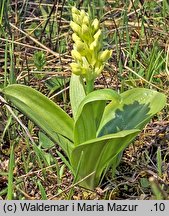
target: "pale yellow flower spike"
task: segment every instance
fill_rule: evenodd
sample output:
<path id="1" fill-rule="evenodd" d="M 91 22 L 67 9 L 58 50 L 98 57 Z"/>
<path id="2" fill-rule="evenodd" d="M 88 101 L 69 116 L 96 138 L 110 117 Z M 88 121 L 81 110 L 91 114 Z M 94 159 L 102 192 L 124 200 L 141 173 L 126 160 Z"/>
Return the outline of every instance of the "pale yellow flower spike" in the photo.
<path id="1" fill-rule="evenodd" d="M 93 86 L 94 80 L 97 76 L 99 76 L 104 67 L 105 64 L 111 56 L 113 52 L 107 49 L 103 51 L 102 32 L 100 28 L 100 24 L 98 19 L 91 20 L 91 19 L 88 13 L 87 13 L 83 10 L 79 10 L 75 7 L 72 7 L 72 15 L 73 21 L 70 22 L 70 25 L 74 33 L 72 34 L 72 38 L 75 44 L 74 43 L 73 49 L 71 53 L 73 58 L 75 62 L 71 63 L 72 73 L 82 76 L 86 81 L 86 85 L 88 89 L 87 92 L 88 93 L 93 90 Z"/>

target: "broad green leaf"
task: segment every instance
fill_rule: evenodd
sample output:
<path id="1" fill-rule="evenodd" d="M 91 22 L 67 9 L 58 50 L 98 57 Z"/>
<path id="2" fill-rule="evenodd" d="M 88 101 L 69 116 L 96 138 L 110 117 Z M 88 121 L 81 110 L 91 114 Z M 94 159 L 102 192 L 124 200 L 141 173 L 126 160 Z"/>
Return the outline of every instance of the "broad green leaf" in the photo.
<path id="1" fill-rule="evenodd" d="M 114 91 L 110 89 L 101 89 L 103 90 L 99 90 L 89 93 L 80 104 L 77 111 L 75 124 L 74 129 L 74 140 L 75 146 L 88 140 L 96 138 L 96 132 L 100 122 L 106 103 L 106 101 L 111 100 L 113 104 L 119 103 L 120 99 L 120 96 Z"/>
<path id="2" fill-rule="evenodd" d="M 74 119 L 76 119 L 76 114 L 79 106 L 81 102 L 85 97 L 86 95 L 84 87 L 84 85 L 83 81 L 81 77 L 74 74 L 71 75 L 70 86 L 70 98 L 71 106 L 73 114 Z"/>
<path id="3" fill-rule="evenodd" d="M 3 92 L 6 96 L 19 110 L 25 114 L 33 121 L 42 129 L 44 130 L 46 134 L 61 146 L 65 152 L 69 155 L 69 154 L 71 150 L 70 150 L 73 146 L 72 142 L 73 138 L 73 120 L 58 106 L 41 93 L 29 87 L 21 85 L 11 85 L 3 89 Z"/>
<path id="4" fill-rule="evenodd" d="M 96 101 L 92 104 L 93 116 L 95 120 L 96 132 L 100 124 L 100 122 L 102 118 L 103 113 L 106 105 L 106 99 L 105 101 L 101 100 L 102 101 L 98 100 L 100 101 Z"/>
<path id="5" fill-rule="evenodd" d="M 164 94 L 152 90 L 146 89 L 139 88 L 135 89 L 129 90 L 121 94 L 122 99 L 121 103 L 115 105 L 111 103 L 106 107 L 102 119 L 97 135 L 99 137 L 104 135 L 118 132 L 118 131 L 134 129 L 134 128 L 141 129 L 145 126 L 152 117 L 154 115 L 158 112 L 164 107 L 166 102 L 166 98 Z"/>
<path id="6" fill-rule="evenodd" d="M 92 189 L 96 186 L 98 185 L 100 177 L 102 173 L 105 168 L 116 156 L 117 155 L 124 150 L 133 139 L 140 131 L 141 130 L 136 129 L 132 130 L 127 130 L 97 138 L 93 139 L 79 145 L 72 151 L 71 160 L 72 165 L 75 171 L 77 167 L 80 159 L 80 165 L 79 172 L 78 174 L 80 179 L 78 179 L 78 180 L 82 179 L 90 174 L 95 171 L 95 174 L 83 181 L 81 185 L 87 188 Z"/>

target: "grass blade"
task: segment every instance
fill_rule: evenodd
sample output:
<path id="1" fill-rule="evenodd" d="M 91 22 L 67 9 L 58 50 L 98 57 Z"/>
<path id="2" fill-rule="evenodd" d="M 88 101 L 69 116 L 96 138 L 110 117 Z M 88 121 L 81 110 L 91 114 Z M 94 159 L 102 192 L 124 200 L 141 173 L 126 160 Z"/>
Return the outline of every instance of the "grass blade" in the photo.
<path id="1" fill-rule="evenodd" d="M 13 181 L 13 173 L 15 164 L 14 151 L 14 144 L 12 143 L 10 147 L 10 157 L 8 171 L 8 189 L 7 196 L 7 200 L 12 200 L 13 198 L 13 186 L 14 188 Z"/>

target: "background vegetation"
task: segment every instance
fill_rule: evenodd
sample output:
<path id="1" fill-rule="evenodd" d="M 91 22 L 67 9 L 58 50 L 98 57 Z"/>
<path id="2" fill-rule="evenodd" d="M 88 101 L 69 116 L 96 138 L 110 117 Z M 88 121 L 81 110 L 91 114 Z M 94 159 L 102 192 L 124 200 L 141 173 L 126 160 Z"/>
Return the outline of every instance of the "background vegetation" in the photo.
<path id="1" fill-rule="evenodd" d="M 95 17 L 100 18 L 104 32 L 104 47 L 114 50 L 112 56 L 99 79 L 95 82 L 95 88 L 111 88 L 120 92 L 133 87 L 144 87 L 157 90 L 164 93 L 168 96 L 169 72 L 169 4 L 167 0 L 150 1 L 146 0 L 128 0 L 124 1 L 102 0 L 84 0 L 80 1 L 64 0 L 27 0 L 23 1 L 15 0 L 0 0 L 0 88 L 15 83 L 25 84 L 38 90 L 53 100 L 71 115 L 68 93 L 70 73 L 69 63 L 72 61 L 70 53 L 72 47 L 71 30 L 69 24 L 71 17 L 71 7 L 76 3 L 77 7 L 87 9 Z M 85 190 L 73 184 L 73 178 L 64 158 L 61 149 L 55 145 L 30 121 L 13 106 L 6 106 L 6 102 L 1 96 L 0 112 L 0 199 L 7 199 L 169 199 L 169 123 L 168 104 L 146 127 L 124 154 L 123 159 L 114 177 L 111 168 L 100 186 L 94 191 Z"/>

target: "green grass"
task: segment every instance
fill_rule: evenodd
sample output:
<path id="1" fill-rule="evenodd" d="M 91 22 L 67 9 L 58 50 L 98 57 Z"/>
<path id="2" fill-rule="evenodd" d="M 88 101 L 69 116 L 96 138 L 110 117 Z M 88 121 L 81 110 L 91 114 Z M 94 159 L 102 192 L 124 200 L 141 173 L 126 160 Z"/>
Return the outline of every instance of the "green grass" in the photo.
<path id="1" fill-rule="evenodd" d="M 104 45 L 112 49 L 113 53 L 100 78 L 96 83 L 96 88 L 112 88 L 120 92 L 133 87 L 142 87 L 158 89 L 168 95 L 168 76 L 167 72 L 168 66 L 167 48 L 169 24 L 168 20 L 169 12 L 169 5 L 167 0 L 159 1 L 144 1 L 143 6 L 139 0 L 133 1 L 113 1 L 107 0 L 63 1 L 58 5 L 54 5 L 53 1 L 46 3 L 46 1 L 25 1 L 14 5 L 11 0 L 1 0 L 0 5 L 0 87 L 14 83 L 18 83 L 32 86 L 51 98 L 71 115 L 68 91 L 70 72 L 69 64 L 71 60 L 70 52 L 72 48 L 71 31 L 69 26 L 71 6 L 75 5 L 90 12 L 92 16 L 100 19 L 105 32 Z M 149 124 L 133 144 L 124 154 L 122 162 L 117 170 L 109 170 L 98 190 L 91 192 L 77 186 L 71 174 L 71 169 L 66 157 L 56 143 L 52 147 L 46 137 L 45 142 L 50 145 L 46 148 L 41 143 L 43 138 L 39 135 L 39 129 L 16 109 L 11 107 L 18 120 L 17 120 L 2 103 L 0 107 L 0 126 L 2 125 L 0 132 L 0 164 L 8 164 L 0 167 L 0 199 L 49 199 L 53 197 L 60 199 L 137 199 L 146 198 L 167 199 L 169 194 L 165 177 L 167 173 L 165 168 L 168 164 L 167 156 L 169 152 L 167 134 L 167 126 L 169 119 L 168 106 Z M 42 64 L 35 62 L 35 56 L 37 52 L 44 53 Z M 156 180 L 147 180 L 154 175 Z M 29 133 L 24 132 L 26 127 Z"/>

